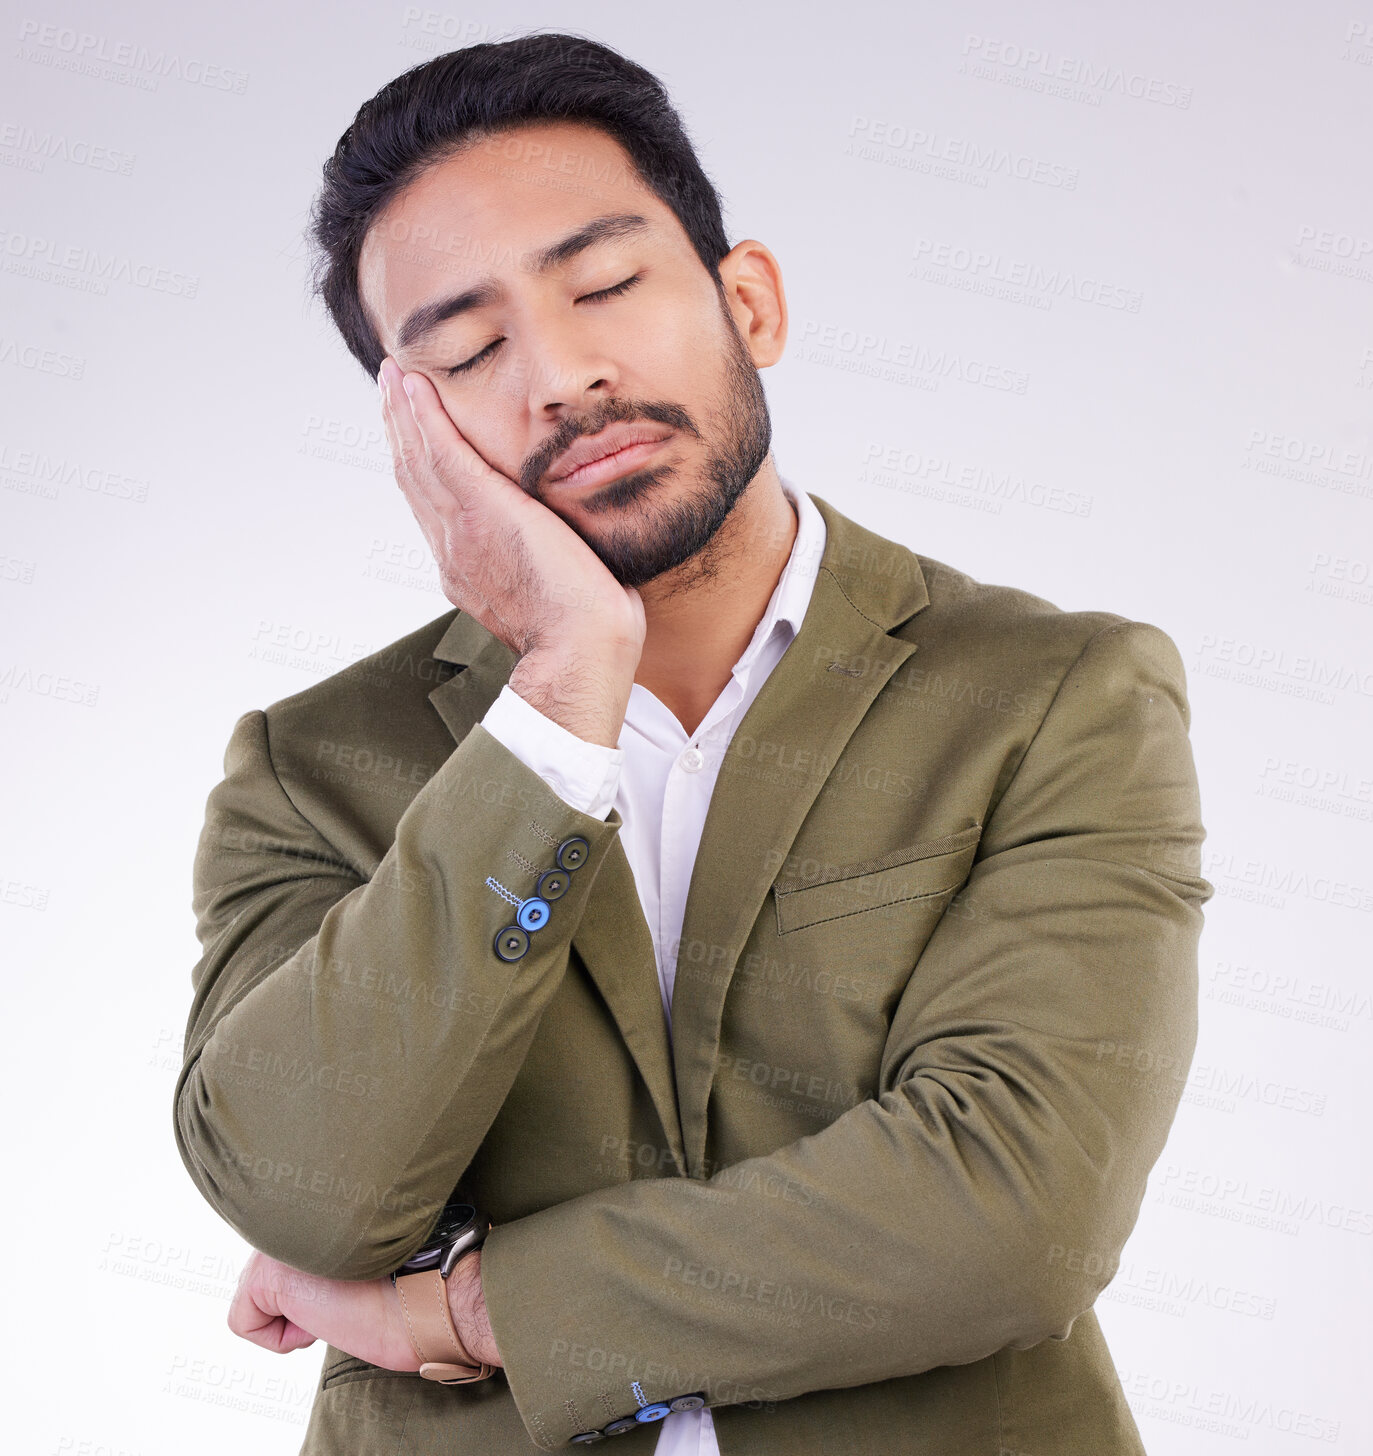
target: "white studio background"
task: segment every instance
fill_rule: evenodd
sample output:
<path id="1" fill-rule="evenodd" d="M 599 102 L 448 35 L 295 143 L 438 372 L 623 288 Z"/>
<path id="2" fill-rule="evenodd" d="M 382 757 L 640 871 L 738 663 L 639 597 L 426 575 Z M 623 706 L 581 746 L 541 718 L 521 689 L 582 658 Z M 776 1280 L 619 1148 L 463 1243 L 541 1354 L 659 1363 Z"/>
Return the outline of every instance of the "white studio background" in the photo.
<path id="1" fill-rule="evenodd" d="M 1202 871 L 1216 885 L 1201 946 L 1201 1036 L 1177 1121 L 1117 1275 L 1097 1306 L 1150 1453 L 1367 1451 L 1372 1190 L 1366 1122 L 1373 908 L 1373 197 L 1373 8 L 1365 0 L 1103 7 L 1076 0 L 1034 4 L 700 4 L 661 10 L 616 0 L 442 9 L 386 4 L 6 3 L 1 114 L 0 716 L 6 773 L 0 896 L 6 966 L 9 1322 L 23 1368 L 5 1446 L 22 1452 L 157 1456 L 299 1449 L 321 1351 L 275 1357 L 229 1335 L 224 1314 L 246 1248 L 193 1189 L 172 1142 L 171 1097 L 197 954 L 189 897 L 195 839 L 234 722 L 447 611 L 422 538 L 391 475 L 375 391 L 306 296 L 302 230 L 323 162 L 359 104 L 400 71 L 442 50 L 539 28 L 576 30 L 619 48 L 665 80 L 725 201 L 729 237 L 764 240 L 784 266 L 792 321 L 786 360 L 765 374 L 781 471 L 867 525 L 981 579 L 1159 624 L 1184 653 L 1207 838 Z"/>

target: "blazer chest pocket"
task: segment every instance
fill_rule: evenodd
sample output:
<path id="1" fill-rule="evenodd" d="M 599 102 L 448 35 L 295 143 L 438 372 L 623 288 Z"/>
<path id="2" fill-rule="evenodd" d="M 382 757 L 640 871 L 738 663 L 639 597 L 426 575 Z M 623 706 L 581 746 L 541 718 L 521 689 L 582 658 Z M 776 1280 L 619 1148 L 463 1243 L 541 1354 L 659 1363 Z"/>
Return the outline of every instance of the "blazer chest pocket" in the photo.
<path id="1" fill-rule="evenodd" d="M 879 858 L 844 867 L 827 867 L 808 877 L 782 877 L 774 883 L 778 933 L 785 934 L 823 922 L 866 913 L 912 901 L 932 900 L 959 887 L 969 874 L 983 827 L 978 823 L 964 829 L 891 852 Z"/>

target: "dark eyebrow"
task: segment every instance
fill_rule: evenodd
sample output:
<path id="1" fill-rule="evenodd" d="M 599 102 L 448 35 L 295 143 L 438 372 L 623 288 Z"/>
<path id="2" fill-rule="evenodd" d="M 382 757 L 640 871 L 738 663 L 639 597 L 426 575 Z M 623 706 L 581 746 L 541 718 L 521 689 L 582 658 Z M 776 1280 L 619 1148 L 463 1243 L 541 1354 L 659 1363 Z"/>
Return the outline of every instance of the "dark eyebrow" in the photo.
<path id="1" fill-rule="evenodd" d="M 593 219 L 566 236 L 527 255 L 520 261 L 523 269 L 542 275 L 602 241 L 650 230 L 648 218 L 637 213 L 606 214 Z M 463 292 L 420 305 L 405 318 L 397 333 L 396 352 L 412 347 L 444 322 L 467 311 L 498 301 L 505 294 L 502 285 L 493 277 L 488 276 Z"/>

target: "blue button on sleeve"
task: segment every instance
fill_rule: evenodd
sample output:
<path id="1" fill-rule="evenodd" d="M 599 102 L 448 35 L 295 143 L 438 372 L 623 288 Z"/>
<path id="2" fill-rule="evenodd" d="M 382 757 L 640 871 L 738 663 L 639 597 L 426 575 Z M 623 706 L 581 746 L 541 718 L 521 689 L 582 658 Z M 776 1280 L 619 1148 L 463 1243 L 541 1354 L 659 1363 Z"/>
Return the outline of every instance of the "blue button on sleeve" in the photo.
<path id="1" fill-rule="evenodd" d="M 613 804 L 624 759 L 624 750 L 585 741 L 539 711 L 506 684 L 481 720 L 481 725 L 542 778 L 565 802 L 595 818 L 605 819 Z"/>

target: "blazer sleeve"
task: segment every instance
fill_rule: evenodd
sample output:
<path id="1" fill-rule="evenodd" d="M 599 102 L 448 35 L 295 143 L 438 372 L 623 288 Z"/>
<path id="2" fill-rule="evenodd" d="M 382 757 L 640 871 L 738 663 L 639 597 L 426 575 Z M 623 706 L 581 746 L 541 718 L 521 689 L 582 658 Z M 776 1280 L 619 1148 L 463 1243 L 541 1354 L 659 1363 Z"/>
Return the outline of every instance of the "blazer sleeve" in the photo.
<path id="1" fill-rule="evenodd" d="M 1179 1102 L 1196 1037 L 1198 939 L 1212 886 L 1199 876 L 1202 827 L 1182 663 L 1172 639 L 1150 624 L 1119 620 L 1094 634 L 1066 675 L 984 828 L 977 861 L 927 943 L 897 1004 L 882 1052 L 877 1092 L 814 1134 L 701 1179 L 651 1176 L 595 1192 L 496 1227 L 483 1248 L 485 1303 L 519 1411 L 534 1443 L 551 1450 L 574 1434 L 573 1411 L 628 1410 L 699 1388 L 712 1404 L 789 1399 L 806 1392 L 876 1382 L 1064 1337 L 1112 1277 Z"/>
<path id="2" fill-rule="evenodd" d="M 209 794 L 195 862 L 193 905 L 203 954 L 191 974 L 194 993 L 174 1100 L 174 1134 L 186 1169 L 208 1202 L 254 1247 L 310 1274 L 364 1280 L 389 1273 L 419 1247 L 498 1113 L 568 965 L 570 941 L 622 819 L 592 817 L 559 797 L 533 769 L 477 723 L 405 808 L 384 858 L 366 879 L 298 809 L 275 773 L 269 742 L 270 711 L 252 710 L 237 721 L 224 758 L 225 777 Z M 585 841 L 584 858 L 517 960 L 498 957 L 494 940 L 517 910 L 484 883 L 491 875 L 522 898 L 531 895 L 536 878 L 521 863 L 553 869 L 560 844 L 575 836 Z"/>

